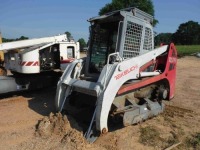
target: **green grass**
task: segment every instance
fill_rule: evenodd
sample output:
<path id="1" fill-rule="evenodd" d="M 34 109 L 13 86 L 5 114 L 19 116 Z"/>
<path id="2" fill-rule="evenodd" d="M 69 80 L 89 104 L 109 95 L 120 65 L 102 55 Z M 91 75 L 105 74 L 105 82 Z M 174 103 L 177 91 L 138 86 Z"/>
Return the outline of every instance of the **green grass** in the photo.
<path id="1" fill-rule="evenodd" d="M 175 133 L 173 132 L 169 132 L 171 133 L 171 136 L 165 137 L 165 138 L 161 136 L 161 132 L 160 134 L 159 129 L 154 126 L 147 126 L 145 127 L 141 127 L 140 129 L 140 133 L 139 142 L 145 145 L 154 147 L 156 149 L 164 149 L 174 144 L 179 142 L 178 137 L 179 136 Z"/>
<path id="2" fill-rule="evenodd" d="M 140 134 L 141 132 L 139 140 L 142 144 L 146 145 L 151 146 L 161 145 L 162 141 L 162 139 L 161 139 L 159 131 L 153 126 L 149 126 L 145 127 L 141 127 L 140 130 Z"/>
<path id="3" fill-rule="evenodd" d="M 198 149 L 199 150 L 200 148 L 200 133 L 197 133 L 191 136 L 192 137 L 187 137 L 184 143 L 186 145 L 184 146 L 188 148 L 187 149 L 191 148 L 197 150 Z"/>
<path id="4" fill-rule="evenodd" d="M 200 52 L 200 45 L 175 45 L 176 48 L 178 52 L 178 56 L 185 56 L 194 54 L 198 52 Z"/>

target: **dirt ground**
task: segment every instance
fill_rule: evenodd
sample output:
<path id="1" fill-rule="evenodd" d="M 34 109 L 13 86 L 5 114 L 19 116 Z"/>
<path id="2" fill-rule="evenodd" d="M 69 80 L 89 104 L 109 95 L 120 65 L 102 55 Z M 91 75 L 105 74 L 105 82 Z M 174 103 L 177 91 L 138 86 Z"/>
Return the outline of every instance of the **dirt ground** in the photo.
<path id="1" fill-rule="evenodd" d="M 19 94 L 0 95 L 0 149 L 3 150 L 43 149 L 44 150 L 49 149 L 53 150 L 58 149 L 62 150 L 67 149 L 86 149 L 93 150 L 91 149 L 119 150 L 124 149 L 128 150 L 159 149 L 164 149 L 178 143 L 181 144 L 173 149 L 198 149 L 198 143 L 200 146 L 200 59 L 192 56 L 182 58 L 178 59 L 177 72 L 177 77 L 175 98 L 170 102 L 165 103 L 167 104 L 165 113 L 141 123 L 140 124 L 114 130 L 102 136 L 93 144 L 88 144 L 82 136 L 83 134 L 81 130 L 76 130 L 72 124 L 76 124 L 76 122 L 71 118 L 57 114 L 52 114 L 51 112 L 55 113 L 54 104 L 54 100 L 56 89 L 56 87 L 54 87 L 37 91 L 18 93 Z M 192 140 L 195 134 L 199 134 L 199 139 Z"/>

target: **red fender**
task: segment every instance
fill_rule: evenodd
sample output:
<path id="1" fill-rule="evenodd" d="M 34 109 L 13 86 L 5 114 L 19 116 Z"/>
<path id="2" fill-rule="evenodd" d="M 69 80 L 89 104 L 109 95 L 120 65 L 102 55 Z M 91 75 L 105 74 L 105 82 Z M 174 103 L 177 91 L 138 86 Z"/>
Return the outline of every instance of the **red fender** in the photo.
<path id="1" fill-rule="evenodd" d="M 120 95 L 129 91 L 143 87 L 162 80 L 167 80 L 169 85 L 169 93 L 168 98 L 169 100 L 173 98 L 174 97 L 175 89 L 176 73 L 177 55 L 177 51 L 173 43 L 171 43 L 168 47 L 167 53 L 168 53 L 167 55 L 159 56 L 156 58 L 156 67 L 153 69 L 157 70 L 157 67 L 161 65 L 165 68 L 163 72 L 159 75 L 152 77 L 144 78 L 140 81 L 135 83 L 127 84 L 123 85 L 119 90 L 117 94 Z M 155 62 L 155 61 L 151 61 L 147 63 L 140 68 L 140 72 L 141 72 L 147 68 L 149 66 Z"/>

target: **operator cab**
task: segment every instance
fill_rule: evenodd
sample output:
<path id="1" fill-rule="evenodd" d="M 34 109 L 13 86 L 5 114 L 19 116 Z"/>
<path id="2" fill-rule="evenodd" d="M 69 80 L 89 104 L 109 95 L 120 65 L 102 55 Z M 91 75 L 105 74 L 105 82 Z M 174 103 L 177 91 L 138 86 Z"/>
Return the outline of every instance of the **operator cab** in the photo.
<path id="1" fill-rule="evenodd" d="M 107 23 L 96 24 L 92 25 L 92 38 L 90 48 L 90 55 L 89 72 L 92 73 L 100 73 L 105 65 L 109 54 L 116 52 L 117 33 L 118 27 L 118 22 L 111 22 Z"/>
<path id="2" fill-rule="evenodd" d="M 96 17 L 89 19 L 90 24 L 91 22 L 90 31 L 90 36 L 89 43 L 88 56 L 86 62 L 86 66 L 85 75 L 92 78 L 97 80 L 104 66 L 108 63 L 110 64 L 118 61 L 117 57 L 109 57 L 109 55 L 118 52 L 118 56 L 123 60 L 135 57 L 145 53 L 153 49 L 153 31 L 152 26 L 153 18 L 149 15 L 140 11 L 136 8 L 130 8 L 108 13 L 102 16 Z"/>

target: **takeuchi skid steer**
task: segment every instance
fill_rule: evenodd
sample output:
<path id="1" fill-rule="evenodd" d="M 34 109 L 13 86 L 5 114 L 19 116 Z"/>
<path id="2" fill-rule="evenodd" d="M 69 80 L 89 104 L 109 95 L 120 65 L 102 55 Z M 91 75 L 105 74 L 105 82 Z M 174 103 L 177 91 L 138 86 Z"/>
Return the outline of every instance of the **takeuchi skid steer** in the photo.
<path id="1" fill-rule="evenodd" d="M 154 17 L 136 8 L 129 8 L 108 13 L 102 16 L 96 17 L 89 19 L 90 25 L 90 34 L 89 47 L 86 58 L 73 61 L 70 65 L 68 65 L 58 83 L 55 102 L 57 110 L 60 111 L 66 110 L 67 113 L 71 115 L 78 116 L 81 120 L 85 114 L 88 118 L 88 112 L 92 110 L 89 126 L 85 134 L 86 139 L 90 142 L 93 142 L 101 134 L 108 132 L 108 120 L 113 120 L 115 122 L 121 119 L 124 126 L 132 125 L 157 115 L 164 111 L 165 106 L 164 105 L 163 100 L 169 100 L 174 97 L 176 74 L 177 52 L 173 43 L 154 49 L 154 34 L 152 25 Z"/>

